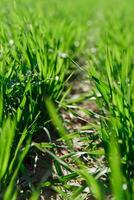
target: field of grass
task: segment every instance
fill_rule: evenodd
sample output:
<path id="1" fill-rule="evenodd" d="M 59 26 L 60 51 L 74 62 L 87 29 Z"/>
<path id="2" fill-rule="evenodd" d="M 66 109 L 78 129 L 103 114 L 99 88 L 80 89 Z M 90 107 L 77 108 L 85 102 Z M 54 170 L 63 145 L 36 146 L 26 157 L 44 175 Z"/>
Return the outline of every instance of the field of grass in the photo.
<path id="1" fill-rule="evenodd" d="M 94 199 L 101 200 L 109 199 L 122 200 L 134 200 L 134 25 L 134 4 L 132 0 L 73 0 L 37 0 L 0 0 L 0 7 L 0 127 L 0 200 L 35 200 L 39 199 L 44 200 L 54 199 L 59 200 L 90 200 Z"/>

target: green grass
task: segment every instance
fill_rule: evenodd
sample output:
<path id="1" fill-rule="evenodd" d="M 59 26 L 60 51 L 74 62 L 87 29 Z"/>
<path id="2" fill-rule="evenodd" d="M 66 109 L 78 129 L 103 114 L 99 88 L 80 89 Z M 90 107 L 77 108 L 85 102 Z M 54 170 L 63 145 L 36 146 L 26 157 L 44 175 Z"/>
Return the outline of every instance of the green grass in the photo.
<path id="1" fill-rule="evenodd" d="M 134 150 L 134 64 L 133 55 L 134 51 L 133 4 L 132 0 L 122 1 L 121 0 L 109 2 L 105 0 L 76 0 L 73 2 L 69 0 L 65 2 L 53 0 L 47 1 L 18 0 L 11 2 L 7 0 L 0 1 L 0 116 L 0 198 L 6 200 L 14 199 L 19 199 L 23 190 L 24 197 L 32 200 L 39 199 L 40 194 L 44 189 L 53 188 L 57 193 L 61 199 L 85 199 L 89 196 L 99 200 L 107 199 L 110 195 L 113 199 L 121 200 L 134 199 L 134 162 L 133 160 Z M 29 182 L 28 188 L 21 189 L 21 176 L 26 174 L 25 159 L 29 156 L 34 156 L 38 152 L 46 153 L 53 161 L 53 173 L 56 178 L 43 181 L 39 181 L 36 185 Z M 76 117 L 80 115 L 76 112 L 80 110 L 89 115 L 93 122 L 87 124 L 76 131 L 67 129 L 67 121 L 62 119 L 62 108 Z M 90 81 L 90 91 L 84 95 L 82 94 L 76 99 L 72 99 L 72 93 L 71 92 L 77 78 L 82 81 L 83 73 Z M 83 101 L 97 103 L 97 112 L 83 108 Z M 85 144 L 81 150 L 76 150 L 74 142 L 78 139 Z M 43 138 L 41 142 L 34 141 L 40 134 L 46 135 L 46 142 Z M 65 154 L 60 156 L 58 153 L 62 147 L 67 150 Z M 98 162 L 104 157 L 103 169 Z M 90 159 L 94 161 L 95 165 L 99 165 L 97 169 L 90 163 Z M 92 167 L 97 170 L 92 172 Z"/>

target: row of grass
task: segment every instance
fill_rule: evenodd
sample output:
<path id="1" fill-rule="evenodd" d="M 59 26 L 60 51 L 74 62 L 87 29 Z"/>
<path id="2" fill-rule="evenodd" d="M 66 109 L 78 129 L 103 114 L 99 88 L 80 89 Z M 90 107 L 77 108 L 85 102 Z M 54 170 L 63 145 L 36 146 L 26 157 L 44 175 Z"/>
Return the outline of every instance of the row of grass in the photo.
<path id="1" fill-rule="evenodd" d="M 134 176 L 133 172 L 134 166 L 133 156 L 134 152 L 134 96 L 133 31 L 133 6 L 131 0 L 126 1 L 108 2 L 104 0 L 100 1 L 78 0 L 73 2 L 69 0 L 65 2 L 53 0 L 49 1 L 18 1 L 18 0 L 11 2 L 7 0 L 0 1 L 0 15 L 1 19 L 0 26 L 0 198 L 6 200 L 23 198 L 24 199 L 39 199 L 40 193 L 45 188 L 51 187 L 59 194 L 59 198 L 64 199 L 86 199 L 91 198 L 102 199 L 113 198 L 119 200 L 134 199 Z M 93 124 L 89 124 L 88 128 L 93 129 L 92 134 L 95 132 L 101 144 L 97 145 L 87 133 L 84 138 L 81 135 L 81 131 L 68 133 L 58 113 L 59 109 L 63 106 L 68 107 L 66 97 L 71 89 L 69 86 L 76 73 L 79 69 L 82 73 L 89 74 L 89 78 L 92 83 L 92 91 L 89 91 L 89 102 L 95 99 L 99 109 L 97 123 Z M 39 182 L 36 186 L 29 182 L 29 189 L 26 188 L 22 190 L 20 182 L 20 176 L 26 172 L 25 164 L 24 160 L 34 148 L 49 155 L 54 161 L 54 165 L 56 178 Z M 97 161 L 103 156 L 105 157 L 106 180 L 102 182 L 101 176 L 105 174 L 101 169 L 93 173 L 90 168 L 90 165 L 85 163 L 82 158 L 82 155 L 90 156 Z M 55 132 L 58 132 L 58 141 L 62 142 L 68 153 L 63 156 L 56 156 L 58 145 L 53 140 Z M 75 138 L 79 138 L 89 144 L 79 152 L 73 146 Z M 32 139 L 37 137 L 41 133 L 46 134 L 48 139 L 39 143 L 36 142 Z M 84 59 L 85 67 L 80 66 L 81 59 Z M 54 130 L 53 124 L 57 128 Z"/>

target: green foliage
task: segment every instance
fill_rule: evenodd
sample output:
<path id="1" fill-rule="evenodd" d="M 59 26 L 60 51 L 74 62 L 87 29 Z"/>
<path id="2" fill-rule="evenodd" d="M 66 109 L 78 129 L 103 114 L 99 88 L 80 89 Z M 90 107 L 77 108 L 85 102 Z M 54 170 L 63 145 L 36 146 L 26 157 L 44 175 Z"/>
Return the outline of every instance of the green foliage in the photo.
<path id="1" fill-rule="evenodd" d="M 28 138 L 24 146 L 24 140 L 26 137 L 27 131 L 23 131 L 25 132 L 21 133 L 21 136 L 17 144 L 15 143 L 17 142 L 15 138 L 16 130 L 16 124 L 15 120 L 10 120 L 12 119 L 8 118 L 7 119 L 3 121 L 1 126 L 0 133 L 0 167 L 1 165 L 0 172 L 0 194 L 1 198 L 6 200 L 11 199 L 16 199 L 17 195 L 16 185 L 18 174 L 19 171 L 23 161 L 30 147 L 30 138 Z M 23 150 L 22 148 L 23 146 Z"/>
<path id="2" fill-rule="evenodd" d="M 100 135 L 104 145 L 105 151 L 107 156 L 109 156 L 109 146 L 112 146 L 113 150 L 113 154 L 117 154 L 114 151 L 114 145 L 117 141 L 121 158 L 122 170 L 123 175 L 120 174 L 120 169 L 115 168 L 120 165 L 116 162 L 119 156 L 112 161 L 111 162 L 112 173 L 114 181 L 118 176 L 118 181 L 125 177 L 127 181 L 126 185 L 129 192 L 131 194 L 133 193 L 133 179 L 134 175 L 133 172 L 134 164 L 133 160 L 134 148 L 134 143 L 133 139 L 134 133 L 134 100 L 133 96 L 134 92 L 134 80 L 133 76 L 134 72 L 133 59 L 133 31 L 128 31 L 132 23 L 131 16 L 131 10 L 128 15 L 129 6 L 123 4 L 119 13 L 115 8 L 113 12 L 115 15 L 108 14 L 108 20 L 104 26 L 106 29 L 107 35 L 103 36 L 101 40 L 101 48 L 106 49 L 103 52 L 103 62 L 99 62 L 94 69 L 93 65 L 94 61 L 93 61 L 92 66 L 90 70 L 90 74 L 94 81 L 97 90 L 95 91 L 97 100 L 102 111 L 103 115 L 100 119 L 101 123 Z M 117 185 L 117 188 L 113 188 L 115 195 L 116 199 L 130 199 L 134 197 L 130 196 L 125 197 Z M 119 187 L 122 187 L 123 183 L 119 182 Z M 112 30 L 108 29 L 112 24 Z M 99 70 L 100 64 L 103 66 Z M 113 139 L 111 142 L 111 137 Z M 118 173 L 117 177 L 116 171 Z M 99 96 L 97 93 L 98 90 Z M 120 192 L 119 194 L 118 189 Z"/>
<path id="3" fill-rule="evenodd" d="M 55 179 L 43 181 L 39 182 L 36 188 L 30 183 L 30 193 L 23 198 L 35 199 L 39 199 L 40 193 L 44 188 L 51 187 L 59 194 L 62 199 L 86 199 L 88 194 L 99 200 L 106 199 L 109 194 L 115 199 L 119 200 L 134 199 L 134 163 L 133 159 L 134 151 L 134 64 L 133 56 L 134 52 L 133 0 L 123 1 L 119 0 L 110 2 L 105 0 L 82 0 L 67 1 L 57 0 L 36 1 L 30 0 L 2 0 L 0 3 L 0 108 L 0 198 L 5 200 L 16 199 L 20 196 L 21 187 L 20 178 L 21 174 L 25 174 L 25 158 L 37 150 L 45 154 L 49 155 L 54 162 Z M 88 98 L 89 102 L 93 96 L 96 100 L 99 106 L 97 116 L 100 120 L 100 123 L 91 123 L 87 127 L 97 131 L 89 134 L 85 126 L 80 131 L 70 133 L 65 129 L 66 121 L 61 120 L 59 109 L 62 107 L 66 108 L 75 115 L 78 115 L 70 108 Z M 77 99 L 72 99 L 66 100 L 77 74 L 76 72 L 81 68 L 81 73 L 87 73 L 83 65 L 88 66 L 87 58 L 89 58 L 89 65 L 92 94 L 82 95 Z M 105 159 L 108 170 L 106 180 L 111 183 L 104 183 L 100 178 L 102 171 L 91 172 L 90 167 L 83 160 L 84 156 L 89 156 L 96 160 L 103 155 L 105 150 Z M 86 145 L 79 151 L 74 148 L 74 141 L 78 139 Z M 48 140 L 39 142 L 33 140 L 41 133 L 47 135 Z M 97 114 L 91 110 L 81 108 L 81 110 L 93 117 Z M 63 147 L 67 152 L 65 155 L 57 156 L 57 151 Z M 58 140 L 54 142 L 53 138 L 58 132 Z M 96 138 L 102 141 L 100 144 L 94 142 Z M 80 105 L 74 108 L 80 109 Z M 62 142 L 61 146 L 56 143 Z"/>

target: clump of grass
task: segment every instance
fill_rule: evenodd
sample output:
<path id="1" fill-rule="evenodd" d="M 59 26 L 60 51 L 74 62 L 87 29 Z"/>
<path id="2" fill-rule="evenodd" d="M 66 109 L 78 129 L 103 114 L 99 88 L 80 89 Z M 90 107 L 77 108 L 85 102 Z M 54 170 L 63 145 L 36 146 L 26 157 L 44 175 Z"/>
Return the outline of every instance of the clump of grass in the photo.
<path id="1" fill-rule="evenodd" d="M 124 8 L 120 13 L 116 14 L 112 17 L 110 14 L 110 19 L 112 24 L 116 31 L 116 35 L 112 33 L 112 30 L 110 31 L 106 29 L 107 33 L 108 33 L 106 37 L 102 39 L 105 51 L 105 56 L 103 62 L 97 64 L 102 64 L 100 71 L 99 68 L 100 66 L 96 65 L 96 67 L 91 67 L 91 75 L 96 87 L 95 92 L 98 104 L 101 106 L 102 116 L 100 119 L 101 126 L 100 131 L 100 136 L 103 142 L 104 148 L 106 153 L 109 157 L 109 146 L 114 146 L 114 143 L 118 143 L 121 161 L 121 178 L 125 177 L 125 183 L 130 194 L 130 196 L 119 198 L 117 195 L 117 199 L 128 198 L 132 198 L 133 188 L 133 179 L 134 175 L 133 172 L 134 164 L 133 160 L 134 148 L 133 138 L 134 128 L 134 119 L 133 115 L 134 103 L 133 93 L 134 89 L 134 80 L 133 76 L 134 72 L 133 67 L 133 46 L 130 45 L 130 40 L 133 44 L 132 33 L 129 32 L 125 41 L 124 38 L 124 34 L 128 29 L 131 23 L 130 16 L 125 15 L 124 20 L 119 17 L 124 12 Z M 112 167 L 114 168 L 114 162 L 116 166 L 116 160 L 112 162 Z M 116 142 L 110 142 L 112 137 Z M 117 169 L 113 169 L 113 176 L 114 173 Z M 115 24 L 115 22 L 114 16 L 117 20 Z M 123 29 L 123 23 L 125 23 Z M 116 171 L 120 171 L 119 169 Z"/>
<path id="2" fill-rule="evenodd" d="M 3 100 L 2 95 L 1 93 L 0 104 L 0 111 L 1 109 L 0 118 L 0 167 L 1 165 L 0 172 L 0 198 L 3 199 L 16 199 L 18 194 L 17 195 L 18 191 L 16 186 L 18 179 L 18 174 L 21 168 L 24 159 L 28 152 L 30 147 L 31 135 L 30 133 L 28 137 L 27 136 L 27 132 L 26 128 L 23 132 L 18 132 L 17 127 L 17 122 L 15 117 L 11 119 L 10 115 L 5 119 L 3 116 Z M 17 141 L 16 137 L 17 134 L 21 135 Z M 19 113 L 17 112 L 16 116 Z"/>
<path id="3" fill-rule="evenodd" d="M 69 57 L 76 59 L 78 52 L 82 51 L 85 42 L 81 41 L 82 32 L 81 28 L 83 21 L 78 24 L 76 22 L 72 22 L 75 16 L 72 16 L 71 6 L 71 2 L 66 3 L 66 8 L 70 13 L 70 14 L 63 12 L 63 2 L 58 3 L 54 0 L 50 3 L 39 1 L 37 4 L 36 1 L 15 1 L 11 6 L 11 1 L 0 1 L 1 14 L 0 35 L 1 40 L 0 45 L 0 87 L 2 88 L 0 116 L 1 138 L 0 144 L 4 143 L 4 147 L 1 147 L 0 152 L 1 152 L 0 159 L 4 164 L 1 170 L 1 194 L 4 199 L 17 199 L 17 192 L 15 192 L 13 197 L 12 194 L 16 189 L 15 184 L 19 180 L 18 175 L 24 172 L 24 165 L 23 161 L 28 152 L 32 149 L 30 146 L 33 135 L 38 134 L 45 129 L 46 131 L 46 124 L 49 118 L 45 103 L 45 99 L 48 97 L 55 102 L 63 97 L 65 83 L 67 82 L 72 73 L 71 63 Z M 75 5 L 81 8 L 81 4 L 80 2 Z M 55 10 L 53 5 L 57 5 L 57 10 Z M 89 16 L 85 15 L 85 22 L 88 17 Z M 20 188 L 18 187 L 18 193 L 20 192 Z M 51 129 L 50 124 L 47 128 Z M 4 153 L 6 153 L 6 158 L 4 157 Z"/>

